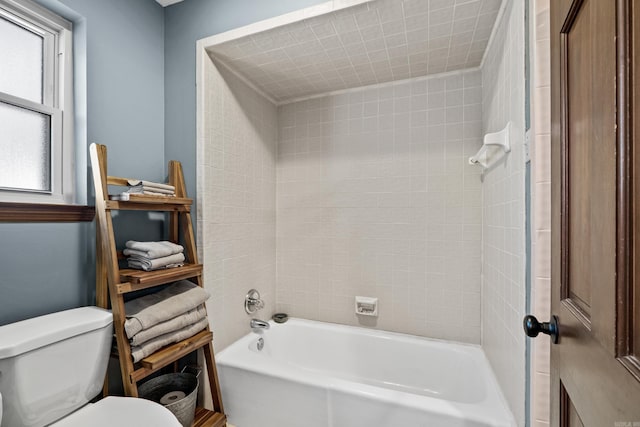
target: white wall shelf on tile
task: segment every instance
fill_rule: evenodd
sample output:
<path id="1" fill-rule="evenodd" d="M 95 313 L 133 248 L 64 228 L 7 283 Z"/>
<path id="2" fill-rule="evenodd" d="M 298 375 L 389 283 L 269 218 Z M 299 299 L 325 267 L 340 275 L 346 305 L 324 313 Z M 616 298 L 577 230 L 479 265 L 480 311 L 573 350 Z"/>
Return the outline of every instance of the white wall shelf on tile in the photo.
<path id="1" fill-rule="evenodd" d="M 511 138 L 511 122 L 508 122 L 504 129 L 498 132 L 485 134 L 483 141 L 483 145 L 477 153 L 469 158 L 469 164 L 482 166 L 483 170 L 488 169 L 497 163 L 502 158 L 511 151 L 510 136 Z"/>

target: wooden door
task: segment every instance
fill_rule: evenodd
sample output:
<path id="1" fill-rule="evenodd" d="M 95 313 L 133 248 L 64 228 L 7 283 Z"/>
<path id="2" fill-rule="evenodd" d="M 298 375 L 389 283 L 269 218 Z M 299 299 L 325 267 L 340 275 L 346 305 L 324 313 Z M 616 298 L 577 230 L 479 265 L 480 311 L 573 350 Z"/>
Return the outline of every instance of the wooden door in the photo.
<path id="1" fill-rule="evenodd" d="M 636 270 L 640 266 L 638 206 L 640 199 L 640 154 L 635 154 L 638 138 L 635 123 L 640 123 L 637 54 L 640 0 L 551 0 L 552 136 L 552 313 L 559 317 L 559 341 L 551 350 L 551 417 L 553 426 L 640 427 L 640 334 L 640 286 Z"/>

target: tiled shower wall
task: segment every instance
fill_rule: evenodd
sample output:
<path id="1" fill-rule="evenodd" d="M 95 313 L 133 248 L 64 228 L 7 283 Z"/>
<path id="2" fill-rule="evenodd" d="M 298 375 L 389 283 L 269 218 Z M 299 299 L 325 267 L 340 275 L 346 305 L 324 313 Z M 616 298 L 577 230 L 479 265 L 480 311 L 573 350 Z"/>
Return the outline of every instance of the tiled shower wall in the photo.
<path id="1" fill-rule="evenodd" d="M 215 337 L 216 351 L 219 351 L 248 332 L 250 317 L 243 310 L 244 296 L 251 287 L 259 289 L 267 306 L 259 314 L 268 320 L 273 312 L 276 292 L 275 243 L 275 193 L 277 126 L 277 109 L 273 104 L 224 68 L 207 59 L 204 64 L 205 88 L 204 111 L 208 119 L 198 149 L 198 238 L 201 260 L 205 266 L 204 275 L 205 288 L 212 294 L 207 304 L 210 323 Z"/>
<path id="2" fill-rule="evenodd" d="M 482 345 L 519 426 L 524 426 L 525 410 L 525 337 L 521 326 L 525 308 L 525 158 L 524 154 L 525 114 L 524 27 L 524 0 L 507 1 L 505 11 L 488 51 L 482 68 L 483 92 L 483 129 L 487 132 L 493 132 L 503 129 L 507 122 L 512 121 L 511 152 L 494 168 L 485 173 L 483 185 L 483 207 L 484 211 L 483 232 Z"/>
<path id="3" fill-rule="evenodd" d="M 277 176 L 277 308 L 294 316 L 353 325 L 362 325 L 411 334 L 476 343 L 480 342 L 481 288 L 482 194 L 479 168 L 469 165 L 467 160 L 481 145 L 481 74 L 478 70 L 361 89 L 285 105 L 279 108 L 279 130 Z M 354 312 L 355 295 L 378 297 L 379 318 L 358 317 Z"/>

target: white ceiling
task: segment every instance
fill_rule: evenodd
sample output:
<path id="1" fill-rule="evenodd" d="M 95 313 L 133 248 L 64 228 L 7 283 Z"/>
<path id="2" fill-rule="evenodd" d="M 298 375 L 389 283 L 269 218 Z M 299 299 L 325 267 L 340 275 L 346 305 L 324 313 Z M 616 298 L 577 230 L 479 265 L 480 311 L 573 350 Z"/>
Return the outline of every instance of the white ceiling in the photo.
<path id="1" fill-rule="evenodd" d="M 325 14 L 221 43 L 208 48 L 210 55 L 247 79 L 275 101 L 279 103 L 343 89 L 416 77 L 479 66 L 503 0 L 376 0 L 370 2 Z"/>

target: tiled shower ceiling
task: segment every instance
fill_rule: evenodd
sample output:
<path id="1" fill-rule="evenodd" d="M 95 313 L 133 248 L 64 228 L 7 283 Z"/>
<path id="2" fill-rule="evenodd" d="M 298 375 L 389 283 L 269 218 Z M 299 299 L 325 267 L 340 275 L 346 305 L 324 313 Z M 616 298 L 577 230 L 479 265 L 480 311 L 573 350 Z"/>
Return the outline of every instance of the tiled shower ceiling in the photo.
<path id="1" fill-rule="evenodd" d="M 278 103 L 343 89 L 474 67 L 480 64 L 500 8 L 502 0 L 377 0 L 222 43 L 208 48 L 210 55 L 247 79 Z"/>

